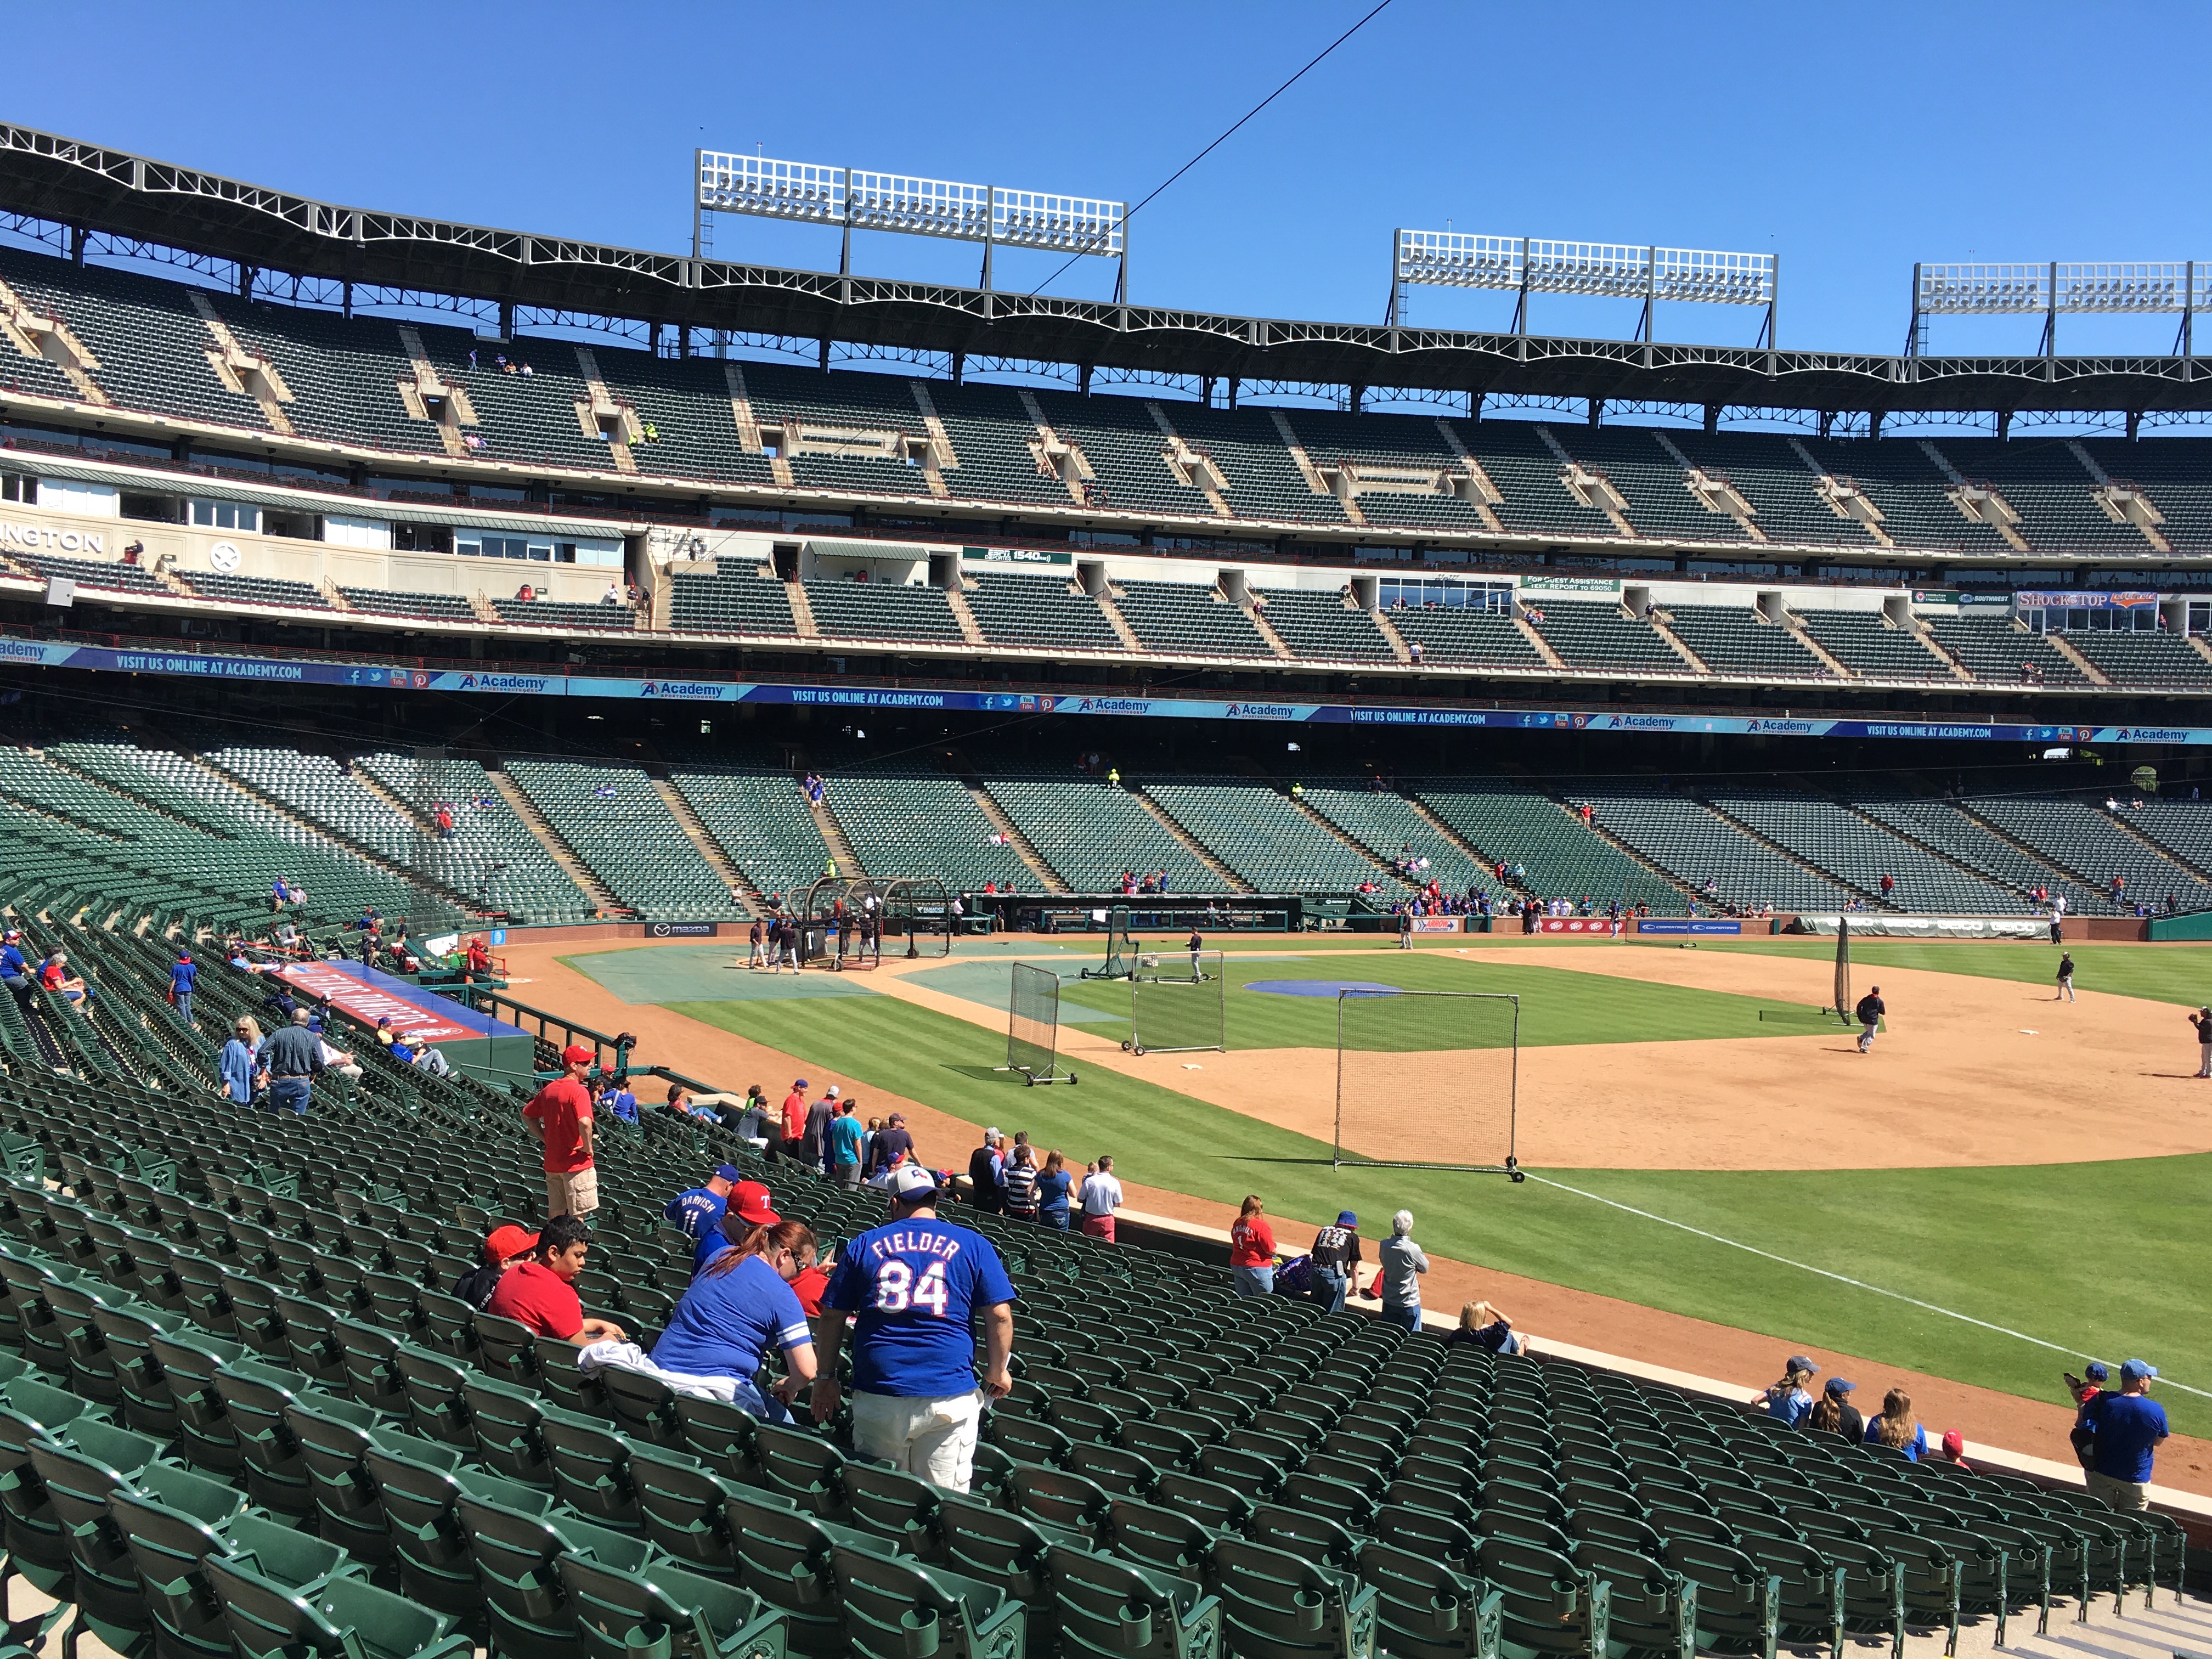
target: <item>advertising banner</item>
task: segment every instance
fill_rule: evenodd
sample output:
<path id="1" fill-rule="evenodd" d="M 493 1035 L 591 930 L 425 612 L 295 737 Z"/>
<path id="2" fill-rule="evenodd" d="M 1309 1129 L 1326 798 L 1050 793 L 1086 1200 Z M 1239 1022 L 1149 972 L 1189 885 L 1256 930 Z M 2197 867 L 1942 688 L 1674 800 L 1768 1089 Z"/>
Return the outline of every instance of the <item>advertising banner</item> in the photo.
<path id="1" fill-rule="evenodd" d="M 1463 932 L 1464 918 L 1457 916 L 1419 916 L 1412 919 L 1412 931 L 1418 933 L 1451 933 Z"/>
<path id="2" fill-rule="evenodd" d="M 1611 936 L 1614 925 L 1607 916 L 1599 915 L 1588 917 L 1539 917 L 1538 931 L 1541 933 L 1583 935 Z"/>
<path id="3" fill-rule="evenodd" d="M 380 1019 L 389 1018 L 395 1030 L 428 1044 L 476 1038 L 528 1038 L 520 1029 L 468 1009 L 447 998 L 380 971 L 348 960 L 291 963 L 276 970 L 278 977 L 331 1003 L 373 1030 Z"/>
<path id="4" fill-rule="evenodd" d="M 1641 918 L 1636 927 L 1640 934 L 1740 935 L 1744 930 L 1744 923 L 1736 920 L 1662 918 Z M 1759 930 L 1765 931 L 1763 922 Z"/>

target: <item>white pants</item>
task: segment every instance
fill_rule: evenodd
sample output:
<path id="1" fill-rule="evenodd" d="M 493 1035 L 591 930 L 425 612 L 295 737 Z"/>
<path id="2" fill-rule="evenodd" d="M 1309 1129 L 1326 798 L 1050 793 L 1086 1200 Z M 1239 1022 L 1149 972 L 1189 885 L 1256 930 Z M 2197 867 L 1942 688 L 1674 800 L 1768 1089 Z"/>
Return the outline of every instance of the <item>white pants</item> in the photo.
<path id="1" fill-rule="evenodd" d="M 2212 1043 L 2200 1043 L 2201 1060 L 2199 1077 L 2212 1078 Z"/>
<path id="2" fill-rule="evenodd" d="M 2070 1002 L 2075 1000 L 2072 976 L 2069 975 L 2059 981 L 2060 990 L 2065 1000 Z"/>
<path id="3" fill-rule="evenodd" d="M 750 945 L 750 951 L 748 967 L 769 966 L 767 949 L 763 943 L 755 942 Z"/>
<path id="4" fill-rule="evenodd" d="M 963 1494 L 969 1490 L 982 1401 L 981 1390 L 944 1399 L 905 1398 L 856 1390 L 852 1395 L 854 1447 L 860 1455 L 884 1458 L 896 1468 Z"/>

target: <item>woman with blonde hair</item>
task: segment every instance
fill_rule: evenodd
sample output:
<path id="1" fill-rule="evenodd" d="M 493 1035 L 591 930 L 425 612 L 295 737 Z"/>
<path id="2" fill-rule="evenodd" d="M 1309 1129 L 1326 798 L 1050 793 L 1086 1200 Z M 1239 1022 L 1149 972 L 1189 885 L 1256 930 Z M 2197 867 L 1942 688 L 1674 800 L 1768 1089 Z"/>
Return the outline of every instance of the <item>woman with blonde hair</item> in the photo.
<path id="1" fill-rule="evenodd" d="M 250 1104 L 258 1083 L 266 1079 L 258 1057 L 264 1036 L 255 1019 L 249 1015 L 240 1015 L 235 1022 L 234 1034 L 219 1054 L 220 1089 L 235 1103 Z"/>
<path id="2" fill-rule="evenodd" d="M 1885 1394 L 1882 1412 L 1868 1423 L 1864 1437 L 1866 1443 L 1886 1447 L 1901 1452 L 1908 1461 L 1917 1462 L 1927 1451 L 1927 1434 L 1914 1415 L 1911 1399 L 1905 1391 L 1893 1388 Z"/>
<path id="3" fill-rule="evenodd" d="M 1447 1337 L 1448 1345 L 1473 1346 L 1494 1354 L 1519 1355 L 1526 1352 L 1526 1338 L 1514 1333 L 1510 1318 L 1486 1299 L 1467 1302 L 1461 1313 L 1458 1328 Z"/>

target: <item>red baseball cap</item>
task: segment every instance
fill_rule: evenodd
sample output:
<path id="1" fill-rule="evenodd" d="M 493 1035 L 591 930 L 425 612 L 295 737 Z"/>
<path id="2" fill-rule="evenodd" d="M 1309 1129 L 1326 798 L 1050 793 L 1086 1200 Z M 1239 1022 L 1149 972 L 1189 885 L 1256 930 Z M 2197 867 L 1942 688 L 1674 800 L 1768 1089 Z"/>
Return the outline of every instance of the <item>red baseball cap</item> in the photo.
<path id="1" fill-rule="evenodd" d="M 506 1224 L 494 1230 L 485 1241 L 484 1254 L 488 1262 L 498 1264 L 535 1250 L 539 1236 L 514 1224 Z"/>
<path id="2" fill-rule="evenodd" d="M 1955 1458 L 1960 1455 L 1963 1450 L 1963 1437 L 1960 1431 L 1955 1429 L 1946 1431 L 1942 1439 L 1942 1449 L 1945 1455 Z"/>
<path id="3" fill-rule="evenodd" d="M 562 1057 L 565 1065 L 590 1064 L 595 1062 L 597 1056 L 594 1049 L 580 1045 L 570 1045 L 562 1050 Z"/>
<path id="4" fill-rule="evenodd" d="M 781 1217 L 771 1206 L 771 1193 L 768 1187 L 757 1182 L 740 1182 L 732 1189 L 727 1204 L 727 1212 L 750 1225 L 774 1225 L 780 1222 Z"/>

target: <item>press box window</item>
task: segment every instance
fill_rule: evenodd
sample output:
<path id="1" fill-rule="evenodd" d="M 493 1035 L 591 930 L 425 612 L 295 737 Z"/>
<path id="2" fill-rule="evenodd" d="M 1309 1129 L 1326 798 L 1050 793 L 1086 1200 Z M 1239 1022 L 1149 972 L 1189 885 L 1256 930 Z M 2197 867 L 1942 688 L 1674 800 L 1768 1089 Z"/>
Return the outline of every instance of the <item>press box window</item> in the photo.
<path id="1" fill-rule="evenodd" d="M 38 482 L 35 478 L 15 474 L 0 474 L 0 500 L 27 505 L 35 503 L 38 498 Z"/>
<path id="2" fill-rule="evenodd" d="M 461 556 L 546 562 L 552 562 L 553 551 L 551 543 L 532 542 L 522 537 L 463 534 L 457 538 L 456 550 Z"/>
<path id="3" fill-rule="evenodd" d="M 191 503 L 190 522 L 196 526 L 229 531 L 258 533 L 260 527 L 259 508 L 252 506 L 229 501 L 194 499 Z"/>

